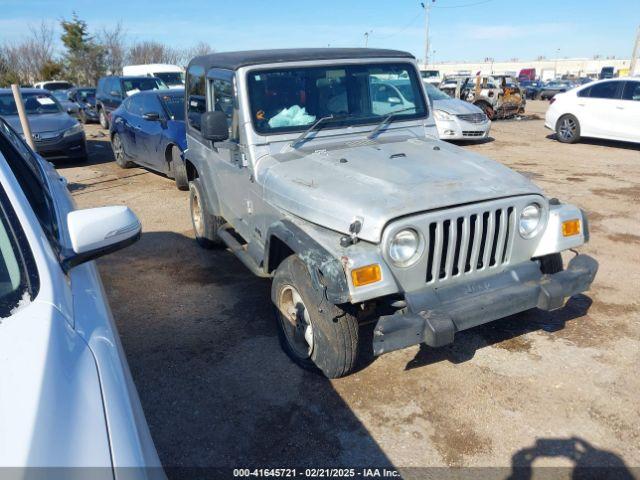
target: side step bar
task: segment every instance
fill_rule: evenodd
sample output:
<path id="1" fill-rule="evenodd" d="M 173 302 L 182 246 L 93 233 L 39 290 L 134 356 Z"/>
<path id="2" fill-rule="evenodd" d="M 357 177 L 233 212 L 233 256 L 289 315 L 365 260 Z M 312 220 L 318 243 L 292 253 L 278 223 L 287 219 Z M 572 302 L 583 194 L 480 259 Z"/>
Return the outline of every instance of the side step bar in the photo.
<path id="1" fill-rule="evenodd" d="M 265 278 L 271 277 L 270 275 L 264 272 L 251 256 L 249 254 L 245 248 L 228 230 L 232 227 L 228 224 L 224 224 L 218 229 L 217 233 L 220 238 L 227 246 L 250 271 L 257 276 Z"/>

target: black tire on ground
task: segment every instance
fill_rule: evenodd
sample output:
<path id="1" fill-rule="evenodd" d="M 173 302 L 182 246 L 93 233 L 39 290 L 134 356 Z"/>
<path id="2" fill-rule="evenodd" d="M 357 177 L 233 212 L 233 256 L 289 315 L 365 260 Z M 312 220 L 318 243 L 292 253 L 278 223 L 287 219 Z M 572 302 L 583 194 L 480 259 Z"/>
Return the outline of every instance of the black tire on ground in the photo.
<path id="1" fill-rule="evenodd" d="M 560 117 L 557 122 L 555 131 L 558 140 L 562 143 L 575 143 L 580 140 L 580 125 L 577 118 L 569 113 Z"/>
<path id="2" fill-rule="evenodd" d="M 483 101 L 478 102 L 474 104 L 481 109 L 487 116 L 490 120 L 494 120 L 495 116 L 495 112 L 493 108 L 487 103 Z"/>
<path id="3" fill-rule="evenodd" d="M 103 129 L 108 129 L 109 127 L 109 121 L 107 117 L 106 113 L 104 110 L 104 108 L 100 108 L 99 111 L 99 122 Z"/>
<path id="4" fill-rule="evenodd" d="M 212 249 L 218 247 L 225 245 L 217 234 L 217 230 L 224 222 L 222 218 L 214 215 L 207 206 L 202 186 L 200 180 L 197 178 L 188 183 L 190 195 L 189 203 L 193 228 L 198 245 L 206 249 Z"/>
<path id="5" fill-rule="evenodd" d="M 186 167 L 182 157 L 180 149 L 176 146 L 171 147 L 171 169 L 177 188 L 184 191 L 189 190 L 189 182 Z"/>
<path id="6" fill-rule="evenodd" d="M 540 264 L 540 268 L 543 274 L 554 274 L 563 271 L 563 263 L 562 258 L 560 253 L 552 253 L 539 258 Z"/>
<path id="7" fill-rule="evenodd" d="M 358 349 L 359 328 L 357 318 L 348 312 L 326 300 L 322 291 L 316 290 L 313 286 L 309 272 L 303 261 L 296 255 L 291 255 L 280 264 L 276 271 L 272 284 L 272 298 L 275 304 L 275 311 L 280 342 L 285 352 L 295 363 L 304 368 L 316 372 L 321 371 L 327 378 L 338 378 L 349 374 L 354 370 L 358 356 Z"/>
<path id="8" fill-rule="evenodd" d="M 128 160 L 120 137 L 118 133 L 114 133 L 111 143 L 112 148 L 114 155 L 115 160 L 118 166 L 122 168 L 131 168 L 135 164 Z"/>

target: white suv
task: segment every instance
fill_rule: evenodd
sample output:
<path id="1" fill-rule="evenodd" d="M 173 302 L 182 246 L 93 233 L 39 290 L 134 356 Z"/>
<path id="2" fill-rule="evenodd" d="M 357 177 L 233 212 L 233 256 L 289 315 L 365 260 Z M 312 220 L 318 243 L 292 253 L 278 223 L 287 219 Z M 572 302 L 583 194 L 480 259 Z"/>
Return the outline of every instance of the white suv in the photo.
<path id="1" fill-rule="evenodd" d="M 640 78 L 629 77 L 623 78 L 601 80 L 567 92 L 555 95 L 545 117 L 545 126 L 556 132 L 558 141 L 565 143 L 575 143 L 582 137 L 590 137 L 632 142 L 640 142 Z"/>

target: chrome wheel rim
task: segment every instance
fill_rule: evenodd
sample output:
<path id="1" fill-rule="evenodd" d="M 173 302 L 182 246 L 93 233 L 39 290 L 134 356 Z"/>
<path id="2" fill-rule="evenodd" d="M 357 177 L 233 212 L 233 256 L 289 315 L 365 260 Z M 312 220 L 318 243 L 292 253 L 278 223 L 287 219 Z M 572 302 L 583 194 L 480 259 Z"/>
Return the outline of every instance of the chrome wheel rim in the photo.
<path id="1" fill-rule="evenodd" d="M 114 155 L 116 159 L 116 161 L 120 162 L 122 160 L 123 156 L 123 151 L 121 142 L 118 135 L 115 135 L 112 142 L 114 153 Z"/>
<path id="2" fill-rule="evenodd" d="M 573 138 L 577 132 L 577 124 L 575 120 L 571 118 L 566 118 L 561 121 L 559 128 L 558 135 L 564 140 L 569 140 Z"/>
<path id="3" fill-rule="evenodd" d="M 282 325 L 287 341 L 296 355 L 301 358 L 308 358 L 312 355 L 314 345 L 313 328 L 310 320 L 309 313 L 304 302 L 297 289 L 290 285 L 286 285 L 281 291 L 279 297 L 278 308 L 280 313 Z"/>
<path id="4" fill-rule="evenodd" d="M 194 193 L 192 197 L 192 217 L 194 228 L 196 232 L 197 236 L 202 237 L 203 224 L 202 217 L 202 210 L 199 203 L 199 199 L 198 195 Z"/>

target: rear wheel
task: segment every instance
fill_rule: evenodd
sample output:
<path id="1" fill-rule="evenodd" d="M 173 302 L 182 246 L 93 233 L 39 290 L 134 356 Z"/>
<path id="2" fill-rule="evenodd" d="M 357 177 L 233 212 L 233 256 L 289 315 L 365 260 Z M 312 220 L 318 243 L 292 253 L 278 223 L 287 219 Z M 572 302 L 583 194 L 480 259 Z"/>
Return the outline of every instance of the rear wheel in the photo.
<path id="1" fill-rule="evenodd" d="M 559 141 L 563 143 L 576 143 L 580 138 L 580 126 L 577 118 L 572 115 L 568 114 L 561 117 L 556 124 L 556 134 Z"/>
<path id="2" fill-rule="evenodd" d="M 111 143 L 116 163 L 122 168 L 129 168 L 133 166 L 133 162 L 129 161 L 126 156 L 122 142 L 119 133 L 114 133 Z"/>
<path id="3" fill-rule="evenodd" d="M 358 354 L 358 344 L 359 328 L 357 318 L 345 310 L 327 301 L 324 297 L 324 293 L 314 288 L 306 264 L 296 255 L 291 255 L 281 263 L 275 273 L 272 285 L 272 295 L 275 305 L 280 342 L 287 355 L 299 366 L 312 371 L 321 371 L 327 378 L 338 378 L 351 373 L 355 367 Z"/>
<path id="4" fill-rule="evenodd" d="M 99 122 L 102 127 L 102 128 L 107 129 L 109 128 L 109 121 L 107 117 L 106 113 L 104 110 L 104 108 L 100 108 L 99 111 Z"/>
<path id="5" fill-rule="evenodd" d="M 187 172 L 186 167 L 179 148 L 174 145 L 171 149 L 171 170 L 175 180 L 176 186 L 179 190 L 189 190 L 189 184 Z"/>
<path id="6" fill-rule="evenodd" d="M 217 234 L 218 228 L 223 224 L 223 219 L 212 214 L 207 207 L 200 180 L 197 178 L 189 183 L 190 199 L 189 203 L 191 216 L 196 240 L 199 246 L 206 249 L 210 249 L 215 248 L 224 244 Z"/>

